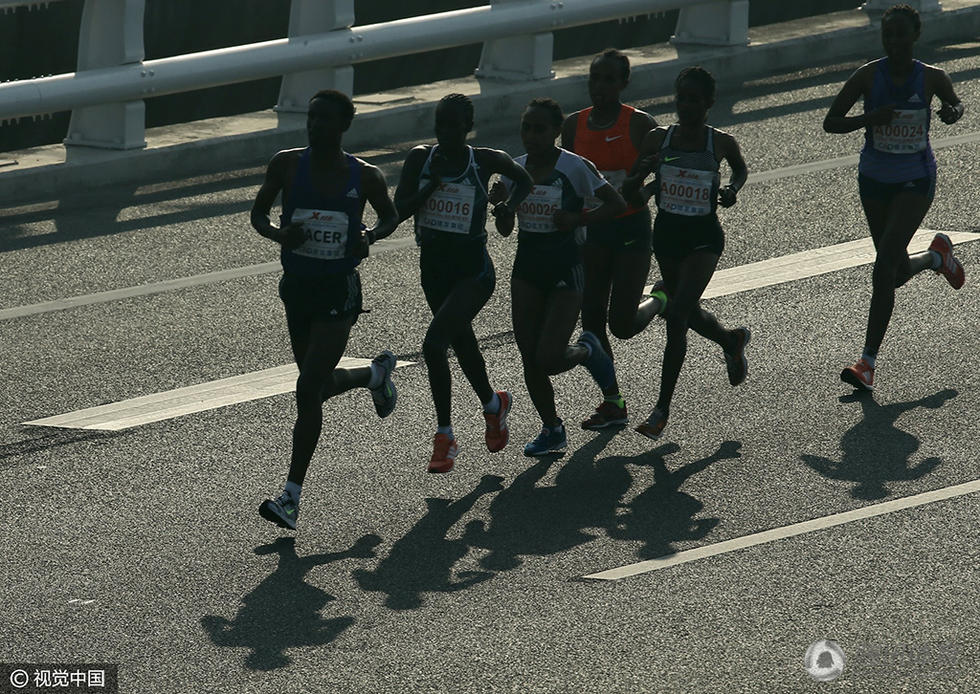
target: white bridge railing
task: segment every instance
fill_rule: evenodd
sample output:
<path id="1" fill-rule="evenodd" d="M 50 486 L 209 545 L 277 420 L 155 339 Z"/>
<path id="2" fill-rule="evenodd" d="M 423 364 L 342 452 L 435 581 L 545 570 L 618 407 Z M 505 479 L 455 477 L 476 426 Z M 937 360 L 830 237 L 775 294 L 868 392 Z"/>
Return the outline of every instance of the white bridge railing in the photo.
<path id="1" fill-rule="evenodd" d="M 77 72 L 0 84 L 0 120 L 71 110 L 72 116 L 65 145 L 129 150 L 145 146 L 144 99 L 152 97 L 283 75 L 277 112 L 305 112 L 307 100 L 318 89 L 335 88 L 352 94 L 353 64 L 481 42 L 484 49 L 475 75 L 484 79 L 527 81 L 552 78 L 553 30 L 677 9 L 680 13 L 673 40 L 677 43 L 747 45 L 749 0 L 492 0 L 490 5 L 363 26 L 354 27 L 354 0 L 292 0 L 288 38 L 144 61 L 143 22 L 145 0 L 85 0 L 80 29 Z M 35 1 L 0 0 L 0 11 L 21 6 L 45 6 L 57 0 Z M 936 0 L 919 0 L 938 6 Z"/>

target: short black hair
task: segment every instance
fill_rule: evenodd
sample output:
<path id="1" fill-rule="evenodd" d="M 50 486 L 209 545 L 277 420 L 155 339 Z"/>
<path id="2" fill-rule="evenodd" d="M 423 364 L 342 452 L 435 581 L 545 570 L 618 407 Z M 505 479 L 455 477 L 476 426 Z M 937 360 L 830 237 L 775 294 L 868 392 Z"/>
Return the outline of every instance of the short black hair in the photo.
<path id="1" fill-rule="evenodd" d="M 527 105 L 525 110 L 529 110 L 533 108 L 542 108 L 550 112 L 552 122 L 555 127 L 560 128 L 564 121 L 564 116 L 560 105 L 553 99 L 549 97 L 538 97 L 531 100 Z"/>
<path id="2" fill-rule="evenodd" d="M 340 91 L 331 89 L 324 89 L 319 91 L 310 98 L 310 103 L 318 99 L 322 99 L 333 102 L 340 107 L 342 114 L 348 122 L 353 120 L 355 112 L 355 108 L 350 96 Z"/>
<path id="3" fill-rule="evenodd" d="M 610 59 L 619 63 L 622 78 L 624 82 L 628 82 L 630 74 L 630 64 L 628 56 L 617 48 L 606 48 L 594 57 L 590 65 L 601 59 Z"/>
<path id="4" fill-rule="evenodd" d="M 682 82 L 689 80 L 695 83 L 702 92 L 707 102 L 713 102 L 715 97 L 715 91 L 716 83 L 714 77 L 707 70 L 700 66 L 691 66 L 683 69 L 679 74 L 675 81 L 675 91 L 679 88 Z"/>
<path id="5" fill-rule="evenodd" d="M 460 109 L 465 119 L 468 123 L 472 124 L 474 120 L 474 107 L 470 98 L 462 93 L 450 93 L 440 99 L 439 106 L 451 106 Z"/>
<path id="6" fill-rule="evenodd" d="M 903 3 L 892 6 L 886 10 L 882 17 L 882 23 L 896 16 L 905 16 L 910 20 L 916 33 L 919 33 L 921 29 L 921 19 L 917 10 L 907 3 Z"/>

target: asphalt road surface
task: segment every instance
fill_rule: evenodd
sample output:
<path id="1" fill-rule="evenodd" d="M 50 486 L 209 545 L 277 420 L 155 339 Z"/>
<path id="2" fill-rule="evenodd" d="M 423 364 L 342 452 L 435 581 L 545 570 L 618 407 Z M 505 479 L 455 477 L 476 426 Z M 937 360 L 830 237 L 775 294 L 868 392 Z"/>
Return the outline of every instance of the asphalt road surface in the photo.
<path id="1" fill-rule="evenodd" d="M 485 452 L 479 403 L 454 363 L 454 425 L 462 448 L 455 470 L 441 477 L 425 473 L 436 421 L 419 352 L 428 317 L 407 222 L 361 266 L 366 308 L 352 335 L 347 356 L 368 359 L 387 347 L 409 363 L 395 372 L 399 408 L 380 421 L 363 389 L 327 402 L 323 435 L 304 488 L 298 532 L 281 532 L 255 513 L 261 499 L 278 494 L 285 478 L 295 406 L 288 392 L 111 431 L 24 423 L 286 365 L 291 359 L 278 293 L 277 247 L 251 231 L 247 215 L 265 166 L 74 196 L 1 210 L 0 508 L 4 511 L 0 659 L 4 663 L 117 663 L 122 692 L 808 692 L 980 692 L 979 488 L 980 334 L 980 227 L 980 42 L 923 53 L 950 73 L 968 112 L 953 128 L 932 121 L 940 173 L 936 199 L 922 227 L 957 233 L 968 282 L 960 292 L 929 271 L 902 288 L 879 361 L 874 397 L 855 397 L 837 375 L 860 354 L 871 286 L 868 261 L 813 273 L 821 254 L 868 236 L 857 193 L 855 158 L 862 135 L 826 136 L 820 124 L 831 99 L 857 61 L 722 87 L 711 121 L 737 136 L 751 173 L 737 206 L 720 214 L 728 236 L 718 281 L 742 266 L 795 254 L 788 279 L 777 273 L 750 289 L 731 288 L 704 302 L 726 325 L 752 328 L 749 378 L 732 390 L 719 350 L 693 334 L 665 436 L 654 443 L 627 429 L 594 434 L 576 426 L 600 397 L 582 368 L 554 378 L 560 414 L 569 425 L 569 451 L 561 458 L 525 459 L 521 448 L 541 427 L 525 390 L 509 312 L 510 273 L 516 242 L 491 234 L 489 248 L 499 276 L 496 293 L 475 322 L 493 385 L 515 393 L 510 446 L 496 455 Z M 635 425 L 656 401 L 665 332 L 657 321 L 630 342 L 613 341 L 619 376 Z M 840 645 L 847 663 L 834 683 L 813 682 L 803 664 L 809 644 L 826 637 Z M 474 142 L 521 154 L 517 122 L 475 133 Z M 383 167 L 392 188 L 410 142 L 362 154 Z M 643 85 L 632 85 L 629 100 L 669 123 L 672 103 L 643 98 Z M 617 581 L 585 577 L 671 555 Z M 51 301 L 84 298 L 66 309 Z M 915 497 L 939 489 L 945 498 Z"/>

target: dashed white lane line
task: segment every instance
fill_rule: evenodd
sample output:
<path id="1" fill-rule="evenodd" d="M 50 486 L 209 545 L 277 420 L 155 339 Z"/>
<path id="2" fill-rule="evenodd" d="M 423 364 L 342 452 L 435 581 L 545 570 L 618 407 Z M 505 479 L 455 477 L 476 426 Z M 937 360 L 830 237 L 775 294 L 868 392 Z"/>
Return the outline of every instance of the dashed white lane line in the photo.
<path id="1" fill-rule="evenodd" d="M 78 429 L 117 431 L 141 425 L 294 391 L 298 370 L 294 363 L 282 366 L 118 402 L 23 423 L 29 425 Z M 338 365 L 347 368 L 370 365 L 371 360 L 344 357 Z M 395 368 L 409 365 L 414 362 L 399 361 Z"/>
<path id="2" fill-rule="evenodd" d="M 297 372 L 295 365 L 290 364 L 238 376 L 23 423 L 29 425 L 85 429 L 118 430 L 293 391 Z M 874 262 L 874 248 L 869 238 L 788 255 L 716 272 L 704 295 L 705 298 L 718 297 L 815 276 Z M 909 245 L 912 252 L 926 249 L 935 232 L 921 228 Z M 968 232 L 948 232 L 955 245 L 980 239 L 980 234 Z M 344 358 L 340 366 L 353 366 L 367 364 L 368 360 Z M 399 362 L 400 367 L 410 362 Z"/>
<path id="3" fill-rule="evenodd" d="M 899 511 L 964 495 L 980 492 L 980 479 L 969 482 L 881 503 L 757 533 L 616 568 L 584 576 L 585 579 L 614 581 L 687 563 L 747 548 L 826 529 L 852 522 Z"/>

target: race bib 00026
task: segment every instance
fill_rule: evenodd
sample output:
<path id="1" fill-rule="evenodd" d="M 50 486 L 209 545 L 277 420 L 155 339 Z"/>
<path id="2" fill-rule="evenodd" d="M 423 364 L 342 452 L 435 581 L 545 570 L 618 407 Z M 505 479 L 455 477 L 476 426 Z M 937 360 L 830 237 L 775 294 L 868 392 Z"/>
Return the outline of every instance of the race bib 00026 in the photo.
<path id="1" fill-rule="evenodd" d="M 562 189 L 560 185 L 534 185 L 530 193 L 518 206 L 517 214 L 520 230 L 527 232 L 540 233 L 547 233 L 557 231 L 553 219 L 555 213 L 561 209 Z"/>

